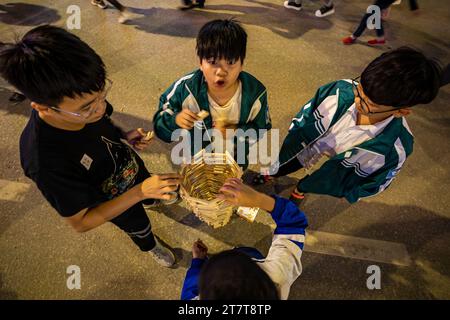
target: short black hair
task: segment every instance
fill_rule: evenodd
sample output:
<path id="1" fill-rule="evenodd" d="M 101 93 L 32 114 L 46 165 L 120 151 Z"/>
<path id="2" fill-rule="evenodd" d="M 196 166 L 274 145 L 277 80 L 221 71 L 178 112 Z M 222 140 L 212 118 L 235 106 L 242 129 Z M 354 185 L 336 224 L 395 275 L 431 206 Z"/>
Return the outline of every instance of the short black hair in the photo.
<path id="1" fill-rule="evenodd" d="M 408 47 L 400 47 L 400 48 L 383 53 L 369 64 L 364 70 L 361 76 L 361 84 L 365 94 L 376 104 L 397 107 L 411 107 L 418 104 L 426 104 L 430 102 L 437 96 L 441 81 L 441 74 L 442 70 L 439 61 L 427 58 L 423 53 Z"/>
<path id="2" fill-rule="evenodd" d="M 217 59 L 224 59 L 230 61 L 237 61 L 239 58 L 243 64 L 246 54 L 247 34 L 240 24 L 233 19 L 226 19 L 222 20 L 218 19 L 207 23 L 201 28 L 197 37 L 197 42 L 196 46 L 197 54 L 200 60 L 212 58 Z"/>
<path id="3" fill-rule="evenodd" d="M 256 299 L 273 300 L 279 300 L 278 292 L 274 283 L 266 273 L 247 254 L 234 250 L 226 250 L 210 258 L 206 263 L 202 269 L 199 280 L 199 291 L 200 299 L 205 300 L 252 300 Z"/>
<path id="4" fill-rule="evenodd" d="M 98 54 L 77 36 L 61 28 L 48 25 L 44 25 L 32 29 L 25 34 L 22 39 L 13 44 L 3 44 L 0 49 L 0 75 L 29 99 L 37 103 L 50 106 L 57 106 L 66 97 L 73 98 L 83 94 L 101 91 L 105 85 L 106 73 L 105 66 Z"/>

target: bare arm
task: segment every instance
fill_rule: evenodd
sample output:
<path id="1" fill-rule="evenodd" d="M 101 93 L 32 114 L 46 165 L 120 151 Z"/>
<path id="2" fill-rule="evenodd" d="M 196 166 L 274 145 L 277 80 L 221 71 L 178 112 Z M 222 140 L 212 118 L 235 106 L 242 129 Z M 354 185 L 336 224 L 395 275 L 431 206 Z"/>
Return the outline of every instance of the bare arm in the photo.
<path id="1" fill-rule="evenodd" d="M 260 208 L 268 212 L 273 212 L 275 205 L 275 199 L 265 194 L 261 193 L 246 185 L 239 179 L 235 178 L 231 178 L 226 180 L 226 181 L 220 190 L 221 194 L 218 195 L 218 198 L 224 199 L 229 203 L 237 206 L 256 207 Z"/>
<path id="2" fill-rule="evenodd" d="M 78 232 L 85 232 L 97 227 L 110 220 L 118 216 L 137 203 L 147 198 L 162 199 L 169 200 L 176 195 L 166 193 L 172 192 L 177 190 L 179 182 L 179 176 L 175 173 L 162 175 L 155 175 L 145 180 L 141 183 L 133 187 L 121 195 L 111 200 L 105 202 L 93 208 L 86 208 L 71 217 L 65 218 L 66 222 L 74 228 Z"/>

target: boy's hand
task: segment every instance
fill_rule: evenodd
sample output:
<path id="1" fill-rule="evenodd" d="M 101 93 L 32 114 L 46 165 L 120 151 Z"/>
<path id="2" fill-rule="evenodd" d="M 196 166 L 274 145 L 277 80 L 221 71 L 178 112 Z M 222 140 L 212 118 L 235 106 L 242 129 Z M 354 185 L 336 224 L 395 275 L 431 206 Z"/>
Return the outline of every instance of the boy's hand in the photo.
<path id="1" fill-rule="evenodd" d="M 135 129 L 125 133 L 126 140 L 137 150 L 142 150 L 147 147 L 150 143 L 153 134 L 151 131 L 145 132 L 142 128 L 139 128 Z"/>
<path id="2" fill-rule="evenodd" d="M 205 259 L 206 258 L 208 249 L 206 245 L 199 239 L 195 242 L 194 243 L 192 248 L 192 252 L 193 258 Z"/>
<path id="3" fill-rule="evenodd" d="M 225 182 L 219 191 L 222 193 L 218 195 L 218 198 L 224 200 L 231 205 L 247 207 L 257 207 L 269 212 L 273 211 L 275 204 L 275 199 L 267 195 L 263 194 L 244 184 L 240 179 L 234 178 L 228 178 Z"/>
<path id="4" fill-rule="evenodd" d="M 259 206 L 258 202 L 259 192 L 244 184 L 240 179 L 236 178 L 230 178 L 225 181 L 224 185 L 220 188 L 218 198 L 225 200 L 230 204 L 240 206 L 252 207 Z"/>
<path id="5" fill-rule="evenodd" d="M 181 180 L 181 177 L 176 173 L 167 173 L 169 174 L 154 175 L 146 179 L 141 183 L 140 187 L 141 195 L 143 199 L 151 198 L 155 199 L 172 200 L 177 196 L 174 194 L 168 194 L 169 192 L 173 192 L 177 190 Z"/>
<path id="6" fill-rule="evenodd" d="M 178 126 L 184 129 L 188 129 L 189 130 L 193 128 L 194 124 L 194 122 L 200 120 L 200 118 L 193 112 L 187 108 L 186 108 L 176 115 L 175 121 Z"/>

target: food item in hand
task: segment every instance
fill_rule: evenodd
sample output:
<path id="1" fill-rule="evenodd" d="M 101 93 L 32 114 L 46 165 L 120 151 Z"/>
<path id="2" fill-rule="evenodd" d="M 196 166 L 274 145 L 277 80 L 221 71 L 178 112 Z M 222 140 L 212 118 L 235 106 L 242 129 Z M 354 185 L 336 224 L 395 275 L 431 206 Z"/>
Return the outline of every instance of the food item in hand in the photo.
<path id="1" fill-rule="evenodd" d="M 206 110 L 202 110 L 196 115 L 201 119 L 199 120 L 204 120 L 205 118 L 209 116 L 209 112 L 205 111 Z"/>
<path id="2" fill-rule="evenodd" d="M 148 141 L 150 141 L 153 137 L 154 133 L 153 131 L 149 131 L 143 139 L 143 140 Z"/>

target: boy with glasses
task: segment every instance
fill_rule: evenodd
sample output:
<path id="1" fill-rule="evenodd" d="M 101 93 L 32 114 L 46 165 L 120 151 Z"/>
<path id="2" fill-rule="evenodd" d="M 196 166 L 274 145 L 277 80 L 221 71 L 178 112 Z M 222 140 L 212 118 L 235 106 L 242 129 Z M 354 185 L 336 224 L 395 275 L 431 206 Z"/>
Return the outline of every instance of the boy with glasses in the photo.
<path id="1" fill-rule="evenodd" d="M 145 148 L 149 142 L 145 140 L 146 134 L 141 128 L 125 132 L 113 124 L 110 118 L 114 108 L 105 100 L 113 82 L 106 78 L 105 66 L 94 50 L 76 36 L 60 28 L 48 25 L 33 28 L 16 44 L 4 44 L 0 49 L 0 74 L 31 101 L 32 114 L 20 138 L 20 150 L 21 164 L 26 176 L 32 179 L 48 201 L 64 219 L 71 226 L 78 232 L 85 232 L 110 221 L 129 235 L 141 250 L 149 253 L 159 264 L 168 267 L 174 264 L 175 258 L 172 252 L 154 237 L 143 204 L 153 204 L 157 201 L 169 201 L 174 197 L 171 193 L 178 189 L 179 179 L 178 174 L 150 175 L 140 157 L 122 140 L 126 140 L 138 150 Z"/>
<path id="2" fill-rule="evenodd" d="M 267 175 L 260 175 L 255 178 L 254 183 L 259 184 L 267 182 L 273 177 L 283 176 L 303 168 L 310 169 L 324 156 L 329 158 L 320 168 L 300 180 L 289 198 L 299 205 L 307 193 L 325 194 L 337 197 L 345 197 L 351 204 L 364 197 L 371 196 L 381 192 L 387 188 L 400 170 L 413 149 L 413 136 L 404 117 L 411 113 L 412 106 L 429 103 L 437 96 L 441 78 L 441 68 L 437 62 L 426 57 L 421 53 L 406 46 L 383 54 L 368 65 L 360 76 L 361 80 L 339 80 L 321 87 L 312 98 L 293 119 L 289 131 L 280 151 L 278 163 L 270 169 Z"/>

